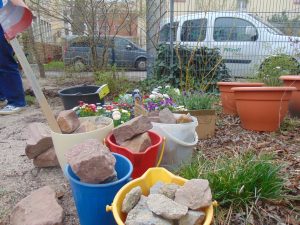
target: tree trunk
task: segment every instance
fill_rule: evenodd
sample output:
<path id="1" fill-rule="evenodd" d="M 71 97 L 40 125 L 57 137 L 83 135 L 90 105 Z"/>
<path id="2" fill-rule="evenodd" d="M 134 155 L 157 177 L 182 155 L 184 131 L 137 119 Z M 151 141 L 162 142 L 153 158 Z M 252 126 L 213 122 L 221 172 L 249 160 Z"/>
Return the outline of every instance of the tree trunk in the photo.
<path id="1" fill-rule="evenodd" d="M 28 31 L 28 35 L 29 45 L 30 45 L 32 50 L 33 56 L 35 59 L 36 63 L 37 63 L 40 75 L 40 77 L 44 78 L 46 77 L 45 74 L 44 66 L 40 59 L 35 43 L 32 27 L 29 27 Z"/>

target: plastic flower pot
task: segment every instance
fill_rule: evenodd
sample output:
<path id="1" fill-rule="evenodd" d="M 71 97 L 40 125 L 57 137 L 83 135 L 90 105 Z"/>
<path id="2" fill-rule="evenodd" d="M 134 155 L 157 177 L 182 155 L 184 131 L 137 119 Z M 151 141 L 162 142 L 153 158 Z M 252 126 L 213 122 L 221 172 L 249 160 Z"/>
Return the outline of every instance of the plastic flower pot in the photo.
<path id="1" fill-rule="evenodd" d="M 279 127 L 284 118 L 287 113 L 289 100 L 291 99 L 292 93 L 297 88 L 293 87 L 240 87 L 236 88 L 233 88 L 238 114 L 241 120 L 242 127 L 247 130 L 262 131 L 270 131 L 268 132 L 276 131 Z"/>
<path id="2" fill-rule="evenodd" d="M 126 215 L 121 210 L 123 201 L 127 193 L 135 187 L 140 186 L 142 189 L 143 195 L 148 196 L 150 191 L 150 188 L 154 185 L 159 181 L 166 183 L 174 183 L 182 186 L 187 180 L 181 177 L 175 175 L 163 168 L 150 168 L 143 176 L 128 183 L 119 190 L 114 199 L 111 205 L 106 207 L 106 211 L 112 211 L 114 218 L 118 225 L 125 225 Z M 213 205 L 216 205 L 215 201 L 212 205 L 204 209 L 206 216 L 203 225 L 211 225 L 213 218 Z"/>
<path id="3" fill-rule="evenodd" d="M 79 101 L 82 101 L 88 104 L 98 104 L 96 103 L 104 104 L 104 100 L 103 99 L 101 100 L 98 93 L 95 92 L 100 88 L 100 86 L 90 85 L 83 85 L 81 86 L 75 86 L 64 89 L 59 91 L 58 93 L 62 101 L 65 110 L 71 109 L 79 105 Z"/>
<path id="4" fill-rule="evenodd" d="M 190 113 L 190 115 L 196 117 L 198 121 L 198 127 L 197 125 L 196 130 L 199 140 L 206 139 L 213 137 L 215 133 L 216 121 L 216 111 L 214 110 L 203 109 L 201 110 L 194 110 L 182 111 L 178 111 L 175 113 L 184 114 Z"/>
<path id="5" fill-rule="evenodd" d="M 104 127 L 88 132 L 82 133 L 64 134 L 58 133 L 51 131 L 52 138 L 56 154 L 60 165 L 62 169 L 66 167 L 64 166 L 67 164 L 66 160 L 65 153 L 69 150 L 74 146 L 86 140 L 91 139 L 96 139 L 100 142 L 102 143 L 104 138 L 111 132 L 114 127 L 113 124 L 113 120 L 109 118 L 105 117 L 104 118 L 108 121 L 108 125 Z M 83 117 L 78 119 L 81 121 L 91 120 L 97 117 Z"/>
<path id="6" fill-rule="evenodd" d="M 217 84 L 221 93 L 221 100 L 223 109 L 223 113 L 231 115 L 238 115 L 237 110 L 234 95 L 233 91 L 231 89 L 235 87 L 260 87 L 264 85 L 263 83 L 259 83 L 243 82 L 218 82 Z"/>
<path id="7" fill-rule="evenodd" d="M 289 111 L 292 117 L 296 117 L 300 118 L 300 75 L 292 75 L 288 76 L 281 76 L 280 79 L 283 80 L 285 86 L 288 87 L 296 87 L 297 91 L 294 91 L 291 98 L 289 105 Z"/>
<path id="8" fill-rule="evenodd" d="M 113 153 L 116 159 L 116 163 L 115 167 L 117 174 L 118 180 L 110 183 L 102 184 L 92 184 L 81 182 L 71 169 L 70 165 L 66 165 L 65 170 L 65 174 L 68 179 L 70 183 L 73 195 L 79 218 L 81 225 L 111 225 L 116 224 L 113 217 L 112 213 L 106 213 L 106 205 L 111 203 L 119 190 L 126 184 L 131 180 L 131 176 L 133 169 L 131 162 L 125 157 L 121 155 Z"/>
<path id="9" fill-rule="evenodd" d="M 123 155 L 129 159 L 133 165 L 133 169 L 132 178 L 137 178 L 139 177 L 150 168 L 156 166 L 156 163 L 158 155 L 159 150 L 163 141 L 162 137 L 156 133 L 152 131 L 148 131 L 152 144 L 152 145 L 143 152 L 139 153 L 135 153 L 133 152 L 129 149 L 118 145 L 116 142 L 114 135 L 112 133 L 108 135 L 105 141 L 109 149 L 113 152 Z M 159 159 L 158 166 L 160 162 L 161 161 Z M 161 159 L 162 155 L 161 155 L 160 159 Z M 162 153 L 160 154 L 163 154 L 163 150 Z"/>

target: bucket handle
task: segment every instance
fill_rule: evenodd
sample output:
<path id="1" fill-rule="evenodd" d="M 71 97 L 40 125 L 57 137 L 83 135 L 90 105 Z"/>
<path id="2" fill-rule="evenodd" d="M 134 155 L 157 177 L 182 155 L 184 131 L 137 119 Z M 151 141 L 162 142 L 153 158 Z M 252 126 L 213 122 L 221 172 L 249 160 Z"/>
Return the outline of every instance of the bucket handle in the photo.
<path id="1" fill-rule="evenodd" d="M 110 205 L 106 205 L 106 212 L 111 212 L 113 207 Z"/>
<path id="2" fill-rule="evenodd" d="M 165 129 L 163 130 L 170 138 L 170 139 L 178 144 L 182 145 L 183 146 L 190 147 L 195 146 L 198 142 L 198 136 L 197 132 L 194 133 L 195 141 L 191 143 L 189 143 L 182 141 L 178 139 L 172 135 L 167 131 Z"/>
<path id="3" fill-rule="evenodd" d="M 159 167 L 163 157 L 165 149 L 166 138 L 164 136 L 163 140 L 161 153 L 157 164 L 156 167 Z"/>

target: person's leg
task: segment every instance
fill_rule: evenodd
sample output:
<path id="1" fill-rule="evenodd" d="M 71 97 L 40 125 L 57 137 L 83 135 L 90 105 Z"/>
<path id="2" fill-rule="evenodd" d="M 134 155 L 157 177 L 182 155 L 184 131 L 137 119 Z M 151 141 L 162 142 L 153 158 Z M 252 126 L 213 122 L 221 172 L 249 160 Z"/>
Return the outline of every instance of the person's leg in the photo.
<path id="1" fill-rule="evenodd" d="M 18 65 L 13 56 L 13 49 L 4 37 L 4 33 L 0 25 L 0 91 L 3 97 L 5 97 L 7 101 L 7 106 L 0 110 L 0 114 L 9 114 L 14 113 L 20 111 L 20 107 L 24 107 L 26 105 L 25 98 L 21 77 L 18 69 Z"/>
<path id="2" fill-rule="evenodd" d="M 1 90 L 5 97 L 8 102 L 7 103 L 8 105 L 12 105 L 16 107 L 23 107 L 26 105 L 24 92 L 22 84 L 21 76 L 20 76 L 19 72 L 5 72 L 7 73 L 2 73 L 0 77 L 0 83 L 6 85 L 0 85 L 2 86 Z"/>
<path id="3" fill-rule="evenodd" d="M 3 84 L 4 83 L 0 82 L 0 108 L 1 108 L 7 105 L 7 101 L 6 98 L 3 93 L 2 88 Z M 0 78 L 2 74 L 1 73 L 0 71 Z"/>

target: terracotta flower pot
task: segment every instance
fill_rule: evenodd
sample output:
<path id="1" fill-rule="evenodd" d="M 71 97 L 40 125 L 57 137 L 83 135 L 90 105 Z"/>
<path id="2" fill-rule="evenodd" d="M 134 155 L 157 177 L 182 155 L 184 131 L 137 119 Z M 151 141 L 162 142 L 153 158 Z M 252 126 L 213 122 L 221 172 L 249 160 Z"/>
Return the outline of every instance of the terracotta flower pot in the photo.
<path id="1" fill-rule="evenodd" d="M 218 82 L 217 84 L 221 93 L 221 98 L 223 110 L 223 113 L 231 115 L 237 115 L 236 102 L 235 104 L 234 94 L 231 88 L 238 87 L 260 87 L 264 85 L 263 83 L 259 83 L 243 82 Z"/>
<path id="2" fill-rule="evenodd" d="M 258 131 L 275 131 L 279 128 L 280 124 L 283 120 L 288 110 L 288 104 L 293 92 L 297 89 L 294 87 L 238 87 L 233 89 L 237 107 L 238 113 L 240 117 L 242 126 L 244 129 Z"/>
<path id="3" fill-rule="evenodd" d="M 285 86 L 290 87 L 296 87 L 298 91 L 294 91 L 292 95 L 292 97 L 289 103 L 289 111 L 291 115 L 291 116 L 300 118 L 300 75 L 292 75 L 288 76 L 281 76 L 280 79 L 283 80 Z"/>

